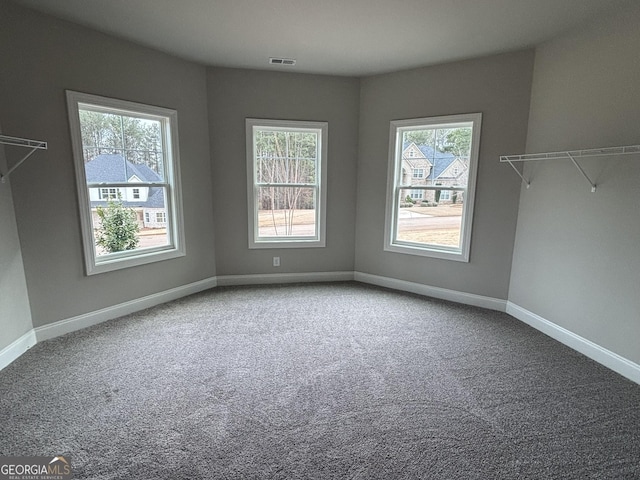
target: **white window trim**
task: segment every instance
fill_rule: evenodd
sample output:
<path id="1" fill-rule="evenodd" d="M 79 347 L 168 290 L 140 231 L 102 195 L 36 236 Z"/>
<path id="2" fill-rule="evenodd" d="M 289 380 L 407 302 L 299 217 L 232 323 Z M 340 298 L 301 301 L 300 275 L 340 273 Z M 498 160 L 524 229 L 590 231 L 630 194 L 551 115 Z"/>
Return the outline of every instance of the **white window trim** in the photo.
<path id="1" fill-rule="evenodd" d="M 482 114 L 478 113 L 465 114 L 392 121 L 390 125 L 389 155 L 384 244 L 384 251 L 465 262 L 469 262 L 470 252 L 473 214 L 475 199 L 476 181 L 478 165 Z M 422 126 L 427 127 L 431 126 L 446 125 L 451 128 L 464 123 L 472 123 L 472 138 L 469 167 L 468 182 L 465 193 L 465 199 L 461 224 L 461 244 L 459 248 L 397 241 L 396 236 L 398 203 L 397 187 L 401 181 L 401 170 L 396 162 L 402 162 L 402 136 L 397 133 L 406 130 L 412 130 Z M 451 189 L 456 187 L 434 186 L 420 187 L 424 189 L 434 190 Z"/>
<path id="2" fill-rule="evenodd" d="M 92 275 L 162 261 L 186 255 L 183 219 L 178 138 L 177 112 L 170 109 L 67 90 L 66 93 L 79 203 L 79 212 L 82 234 L 86 275 Z M 79 104 L 97 105 L 105 110 L 128 111 L 141 117 L 148 114 L 150 119 L 165 118 L 163 137 L 165 151 L 170 153 L 171 161 L 166 162 L 166 184 L 165 197 L 168 211 L 171 215 L 171 228 L 167 230 L 170 241 L 168 246 L 144 248 L 110 254 L 97 258 L 95 251 L 89 194 L 85 173 L 79 113 Z"/>
<path id="3" fill-rule="evenodd" d="M 328 122 L 281 120 L 246 118 L 246 149 L 247 173 L 248 225 L 248 241 L 250 249 L 277 248 L 295 248 L 326 247 L 326 182 L 327 162 Z M 269 129 L 277 130 L 300 131 L 314 130 L 319 134 L 317 178 L 316 221 L 316 237 L 272 237 L 260 238 L 256 227 L 258 220 L 258 208 L 255 200 L 257 192 L 256 177 L 257 173 L 254 158 L 254 131 Z"/>

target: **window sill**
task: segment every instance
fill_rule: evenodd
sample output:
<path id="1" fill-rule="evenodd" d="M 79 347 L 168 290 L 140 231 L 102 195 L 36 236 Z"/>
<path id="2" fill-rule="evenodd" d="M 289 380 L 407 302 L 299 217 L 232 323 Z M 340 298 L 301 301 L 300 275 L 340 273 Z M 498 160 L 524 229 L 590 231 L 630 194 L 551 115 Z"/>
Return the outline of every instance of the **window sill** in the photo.
<path id="1" fill-rule="evenodd" d="M 278 249 L 301 248 L 322 248 L 326 246 L 326 242 L 323 240 L 317 240 L 296 240 L 284 241 L 280 240 L 272 241 L 263 241 L 250 242 L 249 249 L 273 249 L 280 248 Z"/>
<path id="2" fill-rule="evenodd" d="M 95 261 L 92 259 L 88 260 L 87 267 L 87 275 L 94 275 L 127 268 L 149 264 L 162 261 L 181 257 L 186 255 L 184 249 L 173 248 L 171 249 L 157 250 L 146 252 L 142 252 L 134 256 L 128 256 L 111 258 Z"/>
<path id="3" fill-rule="evenodd" d="M 390 252 L 403 254 L 441 259 L 469 263 L 469 254 L 464 252 L 459 249 L 438 248 L 437 246 L 416 246 L 397 244 L 388 244 L 390 245 L 385 245 L 384 250 Z"/>

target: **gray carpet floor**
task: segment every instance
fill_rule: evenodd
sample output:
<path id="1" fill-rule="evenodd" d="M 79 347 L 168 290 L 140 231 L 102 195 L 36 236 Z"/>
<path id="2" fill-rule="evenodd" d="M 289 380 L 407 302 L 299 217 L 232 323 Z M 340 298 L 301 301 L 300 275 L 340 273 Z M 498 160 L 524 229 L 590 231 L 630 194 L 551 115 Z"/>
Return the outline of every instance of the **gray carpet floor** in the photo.
<path id="1" fill-rule="evenodd" d="M 561 479 L 640 479 L 640 387 L 505 314 L 352 283 L 217 288 L 39 344 L 0 373 L 0 455 L 63 455 L 70 459 L 77 479 Z"/>

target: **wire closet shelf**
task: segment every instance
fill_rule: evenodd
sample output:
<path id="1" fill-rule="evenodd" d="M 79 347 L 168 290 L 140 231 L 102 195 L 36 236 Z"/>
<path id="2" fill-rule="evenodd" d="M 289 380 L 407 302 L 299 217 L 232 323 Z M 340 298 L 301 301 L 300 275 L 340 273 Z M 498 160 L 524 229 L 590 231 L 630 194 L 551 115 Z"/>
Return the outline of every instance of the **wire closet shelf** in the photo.
<path id="1" fill-rule="evenodd" d="M 592 192 L 596 192 L 596 185 L 589 177 L 577 161 L 576 159 L 583 157 L 594 157 L 618 155 L 631 154 L 640 154 L 640 145 L 631 145 L 629 146 L 620 146 L 591 149 L 560 151 L 555 152 L 500 156 L 500 162 L 509 163 L 514 170 L 526 185 L 527 189 L 531 185 L 529 180 L 515 167 L 514 162 L 522 162 L 548 160 L 567 159 L 571 160 L 574 165 L 585 179 L 588 181 Z"/>

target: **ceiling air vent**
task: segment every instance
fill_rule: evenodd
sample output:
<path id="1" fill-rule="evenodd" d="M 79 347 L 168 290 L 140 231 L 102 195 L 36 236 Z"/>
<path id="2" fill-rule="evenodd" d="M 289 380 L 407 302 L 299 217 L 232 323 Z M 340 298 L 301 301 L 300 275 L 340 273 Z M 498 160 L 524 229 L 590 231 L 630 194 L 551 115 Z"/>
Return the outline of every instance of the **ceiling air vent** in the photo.
<path id="1" fill-rule="evenodd" d="M 296 60 L 294 59 L 275 57 L 270 57 L 268 62 L 272 65 L 283 65 L 292 66 L 296 64 Z"/>

